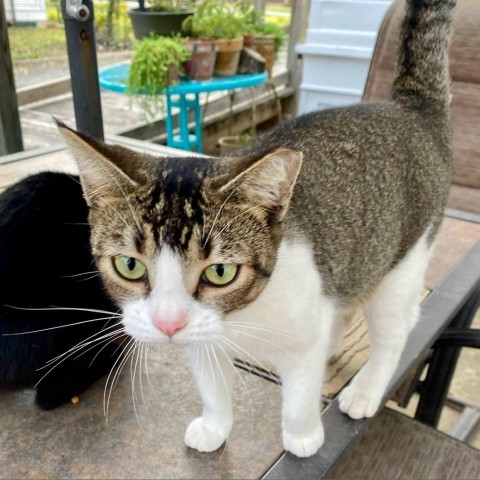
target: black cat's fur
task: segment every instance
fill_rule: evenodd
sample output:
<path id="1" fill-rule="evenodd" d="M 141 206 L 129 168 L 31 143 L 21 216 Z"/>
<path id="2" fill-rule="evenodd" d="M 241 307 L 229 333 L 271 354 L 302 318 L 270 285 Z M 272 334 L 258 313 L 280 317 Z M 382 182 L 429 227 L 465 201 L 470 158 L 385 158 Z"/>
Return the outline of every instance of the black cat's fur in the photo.
<path id="1" fill-rule="evenodd" d="M 97 338 L 113 329 L 103 330 L 115 321 L 107 319 L 22 335 L 9 335 L 55 327 L 110 316 L 106 314 L 69 310 L 51 310 L 52 307 L 98 309 L 116 313 L 118 309 L 105 293 L 99 276 L 94 274 L 78 275 L 96 270 L 89 245 L 88 209 L 77 177 L 59 173 L 45 172 L 27 178 L 11 187 L 0 195 L 0 387 L 33 387 L 41 380 L 36 389 L 36 403 L 46 410 L 60 405 L 81 392 L 111 369 L 119 354 L 118 344 L 100 343 L 87 352 L 91 345 L 86 346 L 55 367 L 42 379 L 51 367 L 44 368 L 47 362 L 95 334 Z"/>

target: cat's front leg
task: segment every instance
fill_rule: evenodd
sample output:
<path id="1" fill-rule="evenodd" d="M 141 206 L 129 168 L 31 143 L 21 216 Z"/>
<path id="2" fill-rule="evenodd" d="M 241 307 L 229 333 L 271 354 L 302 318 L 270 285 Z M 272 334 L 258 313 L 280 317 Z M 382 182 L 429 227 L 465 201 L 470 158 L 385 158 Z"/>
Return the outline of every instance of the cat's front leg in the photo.
<path id="1" fill-rule="evenodd" d="M 231 391 L 233 372 L 233 364 L 223 350 L 218 350 L 214 345 L 206 344 L 189 348 L 189 354 L 193 372 L 199 393 L 203 403 L 203 415 L 192 421 L 186 431 L 184 440 L 187 446 L 203 452 L 210 452 L 218 449 L 229 436 L 233 421 Z"/>
<path id="2" fill-rule="evenodd" d="M 315 454 L 324 442 L 324 431 L 320 416 L 321 402 L 321 391 L 326 364 L 327 350 L 326 346 L 322 345 L 314 348 L 299 358 L 291 359 L 281 370 L 283 400 L 282 413 L 282 432 L 284 448 L 299 457 L 307 457 Z"/>

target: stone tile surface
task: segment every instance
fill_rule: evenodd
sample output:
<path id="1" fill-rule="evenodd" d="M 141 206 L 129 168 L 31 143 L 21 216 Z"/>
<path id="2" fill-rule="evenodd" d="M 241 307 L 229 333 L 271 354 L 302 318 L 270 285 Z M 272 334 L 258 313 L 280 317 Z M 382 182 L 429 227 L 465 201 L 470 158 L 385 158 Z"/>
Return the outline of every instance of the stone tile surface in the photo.
<path id="1" fill-rule="evenodd" d="M 202 454 L 185 447 L 183 440 L 184 432 L 190 421 L 202 412 L 193 382 L 185 393 L 191 379 L 185 356 L 181 351 L 164 348 L 148 357 L 148 368 L 153 391 L 146 378 L 144 364 L 142 368 L 143 401 L 139 380 L 140 366 L 135 381 L 136 415 L 132 399 L 132 384 L 130 372 L 126 368 L 112 394 L 107 422 L 103 414 L 104 380 L 100 381 L 81 396 L 81 401 L 77 405 L 67 404 L 52 411 L 42 411 L 33 404 L 33 391 L 0 391 L 0 409 L 2 413 L 0 436 L 0 478 L 114 478 L 118 479 L 177 478 L 187 479 L 242 478 L 259 478 L 282 453 L 280 422 L 281 394 L 278 385 L 241 371 L 242 383 L 237 377 L 234 397 L 235 421 L 231 436 L 225 448 L 213 453 Z"/>

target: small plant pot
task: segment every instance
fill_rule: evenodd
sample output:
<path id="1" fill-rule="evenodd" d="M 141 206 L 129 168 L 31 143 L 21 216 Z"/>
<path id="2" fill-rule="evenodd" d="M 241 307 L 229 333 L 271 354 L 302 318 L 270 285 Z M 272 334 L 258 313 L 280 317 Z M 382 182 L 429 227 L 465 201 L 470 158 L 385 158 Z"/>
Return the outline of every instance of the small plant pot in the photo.
<path id="1" fill-rule="evenodd" d="M 254 39 L 254 35 L 252 34 L 245 34 L 243 35 L 244 41 L 244 48 L 251 48 L 253 44 Z"/>
<path id="2" fill-rule="evenodd" d="M 235 135 L 231 136 L 220 137 L 218 140 L 218 144 L 220 148 L 220 155 L 223 156 L 235 151 L 245 145 L 240 142 L 240 135 Z"/>
<path id="3" fill-rule="evenodd" d="M 177 12 L 154 12 L 147 10 L 132 9 L 127 11 L 131 20 L 135 36 L 136 39 L 141 40 L 141 39 L 149 36 L 151 32 L 152 32 L 158 35 L 167 36 L 182 31 L 181 26 L 183 21 L 188 17 L 193 14 L 193 11 Z"/>
<path id="4" fill-rule="evenodd" d="M 217 58 L 215 63 L 214 74 L 220 76 L 228 76 L 235 75 L 237 71 L 240 57 L 240 54 L 243 47 L 243 37 L 239 37 L 234 39 L 223 39 L 217 40 L 218 46 Z"/>
<path id="5" fill-rule="evenodd" d="M 186 44 L 187 49 L 192 53 L 191 58 L 184 63 L 185 74 L 190 79 L 200 81 L 212 79 L 217 54 L 218 46 L 215 40 L 189 39 Z"/>
<path id="6" fill-rule="evenodd" d="M 268 73 L 270 78 L 272 77 L 273 67 L 274 62 L 275 58 L 275 36 L 271 35 L 259 35 L 254 37 L 252 45 L 252 49 L 256 51 L 265 58 L 266 62 L 266 69 Z"/>

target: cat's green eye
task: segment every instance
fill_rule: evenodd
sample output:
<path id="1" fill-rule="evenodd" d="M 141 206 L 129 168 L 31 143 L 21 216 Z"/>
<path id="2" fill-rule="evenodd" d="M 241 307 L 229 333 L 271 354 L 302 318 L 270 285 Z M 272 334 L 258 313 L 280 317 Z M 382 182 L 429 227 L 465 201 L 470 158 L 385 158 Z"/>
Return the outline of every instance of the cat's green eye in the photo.
<path id="1" fill-rule="evenodd" d="M 119 275 L 128 280 L 138 280 L 144 277 L 146 272 L 146 268 L 144 264 L 139 260 L 133 257 L 121 256 L 115 256 L 113 261 L 115 268 Z"/>
<path id="2" fill-rule="evenodd" d="M 238 269 L 238 265 L 234 264 L 215 264 L 211 265 L 204 270 L 202 278 L 207 283 L 217 286 L 224 286 L 232 282 L 236 277 Z"/>

